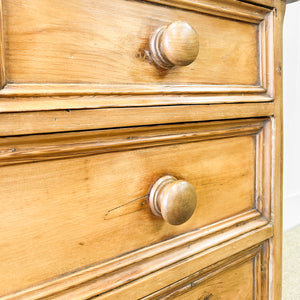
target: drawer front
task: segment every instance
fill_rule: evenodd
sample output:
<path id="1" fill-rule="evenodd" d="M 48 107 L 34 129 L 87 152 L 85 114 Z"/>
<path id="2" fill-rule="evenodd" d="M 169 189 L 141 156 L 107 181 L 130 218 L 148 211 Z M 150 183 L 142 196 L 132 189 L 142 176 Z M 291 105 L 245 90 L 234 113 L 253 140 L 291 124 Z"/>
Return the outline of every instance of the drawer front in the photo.
<path id="1" fill-rule="evenodd" d="M 130 1 L 118 0 L 110 1 L 74 0 L 70 1 L 48 0 L 37 2 L 33 0 L 12 1 L 4 0 L 2 4 L 2 20 L 3 24 L 1 64 L 1 86 L 6 86 L 0 93 L 0 97 L 6 97 L 27 96 L 47 96 L 51 95 L 68 96 L 86 96 L 88 101 L 90 95 L 143 94 L 192 94 L 200 92 L 221 93 L 227 96 L 232 91 L 243 98 L 250 94 L 246 101 L 255 101 L 272 100 L 265 94 L 268 73 L 266 69 L 266 54 L 269 48 L 269 43 L 265 36 L 266 25 L 271 10 L 245 3 L 233 3 L 227 2 L 220 8 L 217 3 L 205 1 L 169 1 Z M 199 40 L 199 52 L 194 62 L 187 66 L 172 68 L 168 70 L 157 67 L 153 60 L 154 54 L 149 45 L 152 34 L 160 27 L 168 25 L 178 20 L 186 22 L 196 31 L 196 35 Z M 176 50 L 175 44 L 167 49 L 175 57 L 185 54 L 180 47 Z M 140 106 L 138 99 L 130 99 L 130 103 Z M 98 99 L 98 105 L 106 105 L 105 99 Z M 173 103 L 187 100 L 173 98 Z M 71 99 L 73 104 L 78 105 L 78 99 Z M 160 101 L 148 98 L 151 103 Z M 120 105 L 117 98 L 112 103 Z M 242 100 L 232 98 L 233 102 Z M 176 34 L 181 35 L 181 29 Z M 186 41 L 179 41 L 185 45 Z M 194 98 L 190 102 L 197 102 Z"/>
<path id="2" fill-rule="evenodd" d="M 193 282 L 177 291 L 173 292 L 172 299 L 208 300 L 209 298 L 210 300 L 217 299 L 219 300 L 224 299 L 239 299 L 250 300 L 255 299 L 253 294 L 254 290 L 254 280 L 253 276 L 254 272 L 254 266 L 253 261 L 250 260 L 238 266 L 230 268 L 223 273 L 218 275 L 214 278 L 212 278 L 201 284 L 200 282 L 197 286 L 197 281 Z M 155 299 L 161 299 L 160 297 Z"/>
<path id="3" fill-rule="evenodd" d="M 265 243 L 258 247 L 250 250 L 243 251 L 237 255 L 218 262 L 206 268 L 200 269 L 196 272 L 171 284 L 166 287 L 147 296 L 140 298 L 144 300 L 173 299 L 206 300 L 216 300 L 239 299 L 247 300 L 258 299 L 268 299 L 268 293 L 266 289 L 266 281 L 263 281 L 263 277 L 267 278 L 268 272 L 266 269 L 266 260 L 268 256 L 268 245 Z M 113 292 L 108 296 L 100 296 L 95 299 L 122 299 L 122 293 Z M 169 273 L 160 273 L 163 282 L 167 276 L 172 277 L 174 269 L 170 268 Z M 195 263 L 192 269 L 197 267 L 197 258 L 188 261 L 187 264 Z M 124 288 L 123 295 L 129 296 L 128 292 L 130 289 Z M 145 286 L 147 286 L 147 282 L 144 282 Z"/>
<path id="4" fill-rule="evenodd" d="M 195 12 L 190 12 L 166 6 L 159 6 L 139 1 L 129 1 L 120 0 L 108 1 L 76 0 L 70 1 L 48 0 L 37 2 L 33 0 L 3 1 L 7 65 L 7 81 L 17 83 L 95 83 L 108 84 L 164 82 L 177 84 L 181 83 L 232 84 L 256 84 L 258 80 L 259 67 L 258 62 L 258 51 L 257 26 L 250 23 L 233 21 Z M 181 68 L 168 72 L 160 72 L 151 63 L 150 59 L 147 55 L 149 39 L 153 31 L 161 26 L 179 20 L 187 21 L 198 32 L 200 43 L 200 54 L 194 63 L 188 67 Z"/>
<path id="5" fill-rule="evenodd" d="M 145 277 L 131 284 L 123 286 L 108 293 L 99 295 L 93 298 L 98 300 L 140 299 L 146 300 L 175 299 L 209 300 L 246 299 L 269 299 L 268 285 L 267 281 L 269 276 L 269 272 L 267 263 L 269 256 L 269 247 L 268 242 L 262 242 L 257 246 L 246 248 L 239 252 L 235 253 L 238 247 L 234 248 L 237 242 L 233 241 L 227 245 L 218 247 L 209 253 L 202 253 Z M 227 252 L 227 248 L 231 248 L 231 255 L 223 259 L 224 255 L 221 252 Z M 202 262 L 206 260 L 215 263 L 205 266 Z"/>
<path id="6" fill-rule="evenodd" d="M 256 182 L 265 183 L 260 177 L 260 164 L 265 163 L 258 151 L 266 151 L 259 148 L 262 129 L 268 127 L 266 120 L 220 122 L 201 124 L 129 129 L 121 131 L 113 130 L 85 133 L 37 136 L 18 138 L 3 138 L 0 160 L 1 166 L 1 193 L 2 193 L 0 226 L 7 229 L 1 231 L 1 256 L 0 269 L 7 271 L 0 285 L 1 294 L 5 294 L 88 265 L 110 259 L 131 251 L 169 239 L 173 237 L 257 208 L 262 209 L 261 202 L 268 200 Z M 150 189 L 154 182 L 163 175 L 171 175 L 189 182 L 195 187 L 198 199 L 196 210 L 190 220 L 179 226 L 170 225 L 161 218 L 153 215 L 148 206 L 148 197 Z M 269 143 L 266 139 L 261 145 Z M 5 147 L 10 149 L 5 152 Z"/>

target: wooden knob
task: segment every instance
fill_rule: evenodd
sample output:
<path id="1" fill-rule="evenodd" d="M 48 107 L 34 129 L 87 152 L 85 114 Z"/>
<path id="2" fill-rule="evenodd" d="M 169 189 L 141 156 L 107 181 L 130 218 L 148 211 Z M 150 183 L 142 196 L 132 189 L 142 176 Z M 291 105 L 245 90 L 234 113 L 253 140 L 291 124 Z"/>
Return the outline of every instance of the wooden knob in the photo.
<path id="1" fill-rule="evenodd" d="M 169 69 L 175 66 L 185 66 L 191 64 L 196 58 L 198 54 L 199 50 L 199 41 L 198 36 L 194 29 L 187 23 L 183 21 L 177 21 L 172 23 L 167 26 L 163 26 L 157 29 L 152 35 L 150 41 L 150 50 L 152 57 L 153 61 L 159 66 L 166 69 Z"/>
<path id="2" fill-rule="evenodd" d="M 172 176 L 168 175 L 162 177 L 155 182 L 151 189 L 149 197 L 149 205 L 151 210 L 153 214 L 157 216 L 161 216 L 164 220 L 170 224 L 175 225 L 179 225 L 185 223 L 193 214 L 196 208 L 197 202 L 197 196 L 196 191 L 192 184 L 188 182 L 183 180 L 179 180 Z"/>

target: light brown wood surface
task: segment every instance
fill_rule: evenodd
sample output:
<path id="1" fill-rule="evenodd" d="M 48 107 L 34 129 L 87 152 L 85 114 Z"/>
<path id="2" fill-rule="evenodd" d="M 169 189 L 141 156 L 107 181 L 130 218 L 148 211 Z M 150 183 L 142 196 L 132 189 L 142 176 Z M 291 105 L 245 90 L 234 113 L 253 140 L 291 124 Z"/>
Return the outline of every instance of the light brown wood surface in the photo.
<path id="1" fill-rule="evenodd" d="M 257 176 L 263 175 L 263 170 L 262 165 L 265 165 L 265 160 L 270 154 L 270 148 L 264 155 L 265 149 L 269 149 L 270 141 L 270 120 L 267 118 L 248 119 L 191 123 L 171 125 L 151 126 L 125 128 L 117 130 L 113 129 L 84 131 L 65 133 L 30 135 L 20 137 L 14 136 L 2 137 L 0 140 L 0 162 L 1 166 L 13 164 L 35 162 L 47 160 L 53 160 L 61 158 L 68 158 L 114 152 L 166 145 L 178 144 L 230 137 L 248 135 L 255 135 L 257 156 Z M 261 191 L 261 186 L 256 188 Z"/>
<path id="2" fill-rule="evenodd" d="M 7 105 L 18 111 L 31 109 L 38 110 L 74 107 L 78 108 L 112 106 L 153 105 L 186 103 L 237 102 L 262 102 L 272 100 L 269 76 L 273 72 L 266 67 L 272 65 L 272 57 L 268 54 L 274 41 L 268 38 L 267 27 L 268 19 L 272 18 L 272 10 L 239 2 L 225 1 L 221 6 L 215 1 L 201 1 L 196 3 L 189 1 L 167 1 L 168 6 L 157 6 L 150 3 L 115 1 L 113 3 L 86 1 L 82 11 L 80 1 L 51 3 L 51 9 L 46 9 L 50 2 L 42 1 L 37 7 L 34 1 L 3 1 L 2 54 L 3 83 L 4 87 L 0 92 L 0 110 L 7 110 Z M 155 28 L 174 22 L 174 18 L 184 19 L 185 15 L 200 34 L 200 60 L 196 60 L 190 67 L 176 68 L 170 71 L 161 71 L 149 64 L 149 38 Z M 198 94 L 210 96 L 206 98 L 183 98 L 177 94 L 193 95 Z M 131 97 L 123 98 L 110 96 L 115 95 L 148 95 L 136 100 Z M 120 16 L 116 10 L 117 6 L 131 12 Z M 149 95 L 174 95 L 164 99 Z M 45 96 L 56 96 L 60 98 L 51 98 L 51 103 L 45 101 Z M 147 11 L 148 19 L 144 19 L 144 11 Z M 111 23 L 111 19 L 117 19 L 119 23 Z M 214 93 L 222 94 L 222 97 L 214 97 Z M 71 24 L 69 20 L 78 20 Z M 14 96 L 19 96 L 16 103 Z M 114 54 L 113 60 L 108 58 Z M 15 74 L 11 78 L 8 73 Z M 16 76 L 22 76 L 21 81 Z M 189 12 L 181 9 L 188 8 Z"/>
<path id="3" fill-rule="evenodd" d="M 276 95 L 275 108 L 274 110 L 275 114 L 275 118 L 273 126 L 275 127 L 274 138 L 275 139 L 274 146 L 274 151 L 272 163 L 274 168 L 274 204 L 272 208 L 272 221 L 274 224 L 274 237 L 271 242 L 272 272 L 273 272 L 271 293 L 273 299 L 280 299 L 282 292 L 282 220 L 283 208 L 282 204 L 283 182 L 283 113 L 282 76 L 283 72 L 282 70 L 283 66 L 282 49 L 282 28 L 284 19 L 285 7 L 285 1 L 281 1 L 277 0 L 276 2 L 278 9 L 274 26 L 274 65 L 274 94 Z"/>
<path id="4" fill-rule="evenodd" d="M 15 83 L 104 83 L 132 83 L 165 82 L 178 84 L 183 83 L 240 84 L 257 84 L 259 71 L 257 25 L 243 22 L 237 22 L 208 15 L 144 3 L 137 1 L 125 1 L 121 0 L 107 1 L 103 0 L 99 1 L 85 0 L 84 4 L 78 0 L 67 1 L 53 0 L 45 0 L 37 2 L 33 0 L 3 1 L 4 20 L 5 24 L 4 29 L 7 81 Z M 199 59 L 194 64 L 184 68 L 177 68 L 166 73 L 158 71 L 148 60 L 145 53 L 149 52 L 149 40 L 152 33 L 156 28 L 178 20 L 186 20 L 199 33 L 200 45 Z M 120 11 L 127 11 L 122 15 Z"/>
<path id="5" fill-rule="evenodd" d="M 254 288 L 255 283 L 254 280 L 254 264 L 253 260 L 250 260 L 229 268 L 220 274 L 214 274 L 213 272 L 209 275 L 213 278 L 206 278 L 202 275 L 198 280 L 196 278 L 185 286 L 182 287 L 178 290 L 173 291 L 168 295 L 151 298 L 151 296 L 145 299 L 188 299 L 192 300 L 217 299 L 223 300 L 230 299 L 237 299 L 250 300 L 255 299 Z"/>
<path id="6" fill-rule="evenodd" d="M 265 264 L 264 260 L 268 259 L 267 244 L 265 243 L 253 249 L 248 249 L 239 254 L 219 262 L 213 266 L 202 269 L 176 282 L 172 285 L 143 298 L 144 299 L 191 299 L 203 300 L 208 299 L 265 299 L 269 296 L 264 291 L 265 286 L 263 278 L 266 274 L 263 269 L 258 266 Z"/>
<path id="7" fill-rule="evenodd" d="M 1 281 L 0 291 L 8 293 L 93 263 L 115 257 L 121 254 L 167 239 L 171 237 L 232 216 L 244 211 L 251 210 L 255 204 L 254 192 L 255 156 L 255 139 L 252 135 L 150 148 L 132 151 L 118 152 L 86 157 L 28 164 L 19 164 L 1 168 L 1 192 L 6 201 L 1 203 L 1 227 L 10 226 L 1 236 L 5 244 L 1 253 L 0 269 L 7 269 L 5 276 Z M 185 224 L 175 227 L 152 215 L 147 204 L 148 194 L 153 183 L 161 176 L 166 174 L 170 174 L 191 182 L 197 188 L 198 206 L 192 218 Z M 103 240 L 109 242 L 102 245 Z"/>
<path id="8" fill-rule="evenodd" d="M 154 296 L 165 292 L 169 293 L 173 291 L 176 293 L 181 284 L 186 283 L 195 276 L 200 273 L 199 279 L 205 279 L 205 267 L 208 266 L 208 276 L 217 274 L 209 274 L 213 269 L 222 271 L 222 259 L 230 263 L 233 256 L 244 256 L 245 260 L 247 256 L 245 245 L 253 243 L 260 244 L 270 233 L 267 228 L 256 230 L 251 233 L 244 235 L 237 239 L 232 239 L 232 242 L 228 244 L 226 243 L 220 245 L 213 249 L 209 249 L 199 254 L 165 268 L 159 272 L 154 273 L 144 277 L 137 281 L 127 285 L 122 286 L 100 296 L 95 299 L 124 299 L 121 297 L 133 298 L 138 297 L 142 298 L 146 294 L 152 291 Z M 262 259 L 259 258 L 255 265 L 255 276 L 256 278 L 255 287 L 257 298 L 268 299 L 269 296 L 268 287 L 265 292 L 266 284 L 266 280 L 268 272 L 266 268 L 269 257 L 266 245 L 261 254 Z M 241 293 L 247 295 L 253 291 L 246 290 Z M 248 280 L 251 280 L 253 274 L 248 274 Z M 202 297 L 201 291 L 197 296 Z M 205 288 L 212 289 L 209 285 Z M 149 297 L 151 300 L 151 293 Z"/>
<path id="9" fill-rule="evenodd" d="M 18 0 L 1 0 L 0 5 L 0 292 L 0 300 L 69 299 L 202 299 L 281 299 L 282 179 L 282 29 L 285 1 L 277 0 L 198 0 L 100 1 Z M 199 39 L 199 54 L 192 64 L 164 70 L 155 67 L 148 43 L 154 30 L 176 21 L 188 22 L 195 30 Z M 166 175 L 172 175 L 193 185 L 197 195 L 197 206 L 191 218 L 181 225 L 175 226 L 152 214 L 148 202 L 150 190 L 156 180 Z M 167 52 L 180 61 L 179 52 L 166 47 Z"/>
<path id="10" fill-rule="evenodd" d="M 5 113 L 1 114 L 0 123 L 0 136 L 13 136 L 43 133 L 70 132 L 83 130 L 106 129 L 117 127 L 127 127 L 139 125 L 153 125 L 179 123 L 218 120 L 264 117 L 273 115 L 274 109 L 274 102 L 267 102 L 259 106 L 255 103 L 248 103 L 237 105 L 231 104 L 209 105 L 200 105 L 156 106 L 151 107 L 125 108 L 116 109 L 110 108 L 103 109 L 63 110 L 10 113 Z"/>
<path id="11" fill-rule="evenodd" d="M 106 262 L 92 265 L 80 270 L 65 275 L 10 295 L 2 298 L 6 299 L 64 299 L 68 297 L 74 299 L 86 299 L 96 295 L 103 294 L 102 299 L 113 299 L 125 297 L 139 298 L 163 289 L 169 290 L 168 286 L 183 278 L 207 268 L 217 270 L 222 260 L 230 260 L 232 256 L 243 256 L 246 249 L 253 244 L 257 245 L 272 236 L 273 232 L 272 226 L 262 218 L 258 218 L 257 212 L 251 211 L 212 225 L 204 227 L 196 231 L 187 233 L 161 243 L 147 247 Z M 256 265 L 268 280 L 268 268 L 262 268 L 268 265 L 268 247 L 264 248 L 264 260 Z M 267 285 L 267 281 L 261 281 L 262 288 Z"/>

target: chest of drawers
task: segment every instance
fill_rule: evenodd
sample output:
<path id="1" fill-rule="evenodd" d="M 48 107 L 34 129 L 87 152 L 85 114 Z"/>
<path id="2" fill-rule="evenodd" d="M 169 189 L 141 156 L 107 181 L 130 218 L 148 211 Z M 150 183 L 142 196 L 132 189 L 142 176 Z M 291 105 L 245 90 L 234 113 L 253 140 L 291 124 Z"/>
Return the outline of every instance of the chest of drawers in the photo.
<path id="1" fill-rule="evenodd" d="M 0 229 L 0 299 L 281 299 L 281 243 L 282 137 L 281 34 L 285 2 L 277 0 L 222 1 L 206 0 L 97 1 L 91 0 L 1 0 L 0 103 Z"/>

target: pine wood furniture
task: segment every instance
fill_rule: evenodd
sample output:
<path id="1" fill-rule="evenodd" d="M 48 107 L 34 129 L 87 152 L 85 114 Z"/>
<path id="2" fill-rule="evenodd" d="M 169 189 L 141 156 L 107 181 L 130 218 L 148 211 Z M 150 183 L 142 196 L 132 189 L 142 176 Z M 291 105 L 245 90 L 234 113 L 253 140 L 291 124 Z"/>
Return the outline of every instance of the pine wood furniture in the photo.
<path id="1" fill-rule="evenodd" d="M 0 73 L 0 179 L 1 198 L 0 205 L 0 299 L 7 299 L 277 299 L 281 299 L 282 84 L 282 59 L 281 34 L 285 2 L 278 0 L 167 0 L 132 1 L 118 0 L 1 0 Z"/>

